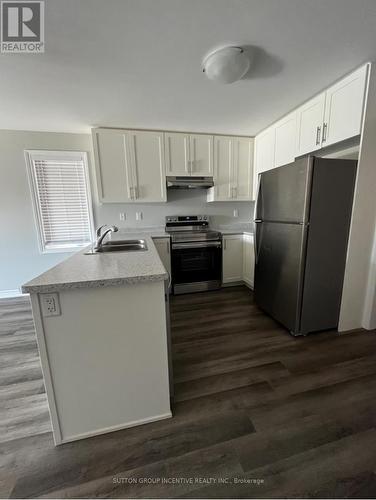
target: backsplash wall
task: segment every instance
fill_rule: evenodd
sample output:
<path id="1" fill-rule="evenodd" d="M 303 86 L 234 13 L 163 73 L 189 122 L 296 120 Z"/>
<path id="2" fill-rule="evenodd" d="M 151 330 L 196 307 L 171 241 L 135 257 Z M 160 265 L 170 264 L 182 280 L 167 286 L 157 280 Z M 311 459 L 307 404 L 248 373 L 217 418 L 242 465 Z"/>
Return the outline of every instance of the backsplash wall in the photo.
<path id="1" fill-rule="evenodd" d="M 219 225 L 235 224 L 249 222 L 253 219 L 254 202 L 220 202 L 206 203 L 206 197 L 207 193 L 206 190 L 190 190 L 168 190 L 168 199 L 167 203 L 149 204 L 99 204 L 95 203 L 94 210 L 94 216 L 97 225 L 106 224 L 114 224 L 122 228 L 131 228 L 157 226 L 163 226 L 165 222 L 165 216 L 170 215 L 195 215 L 202 214 L 209 215 L 212 226 Z M 119 217 L 119 213 L 126 213 L 126 221 L 121 221 Z M 142 212 L 142 220 L 136 220 L 136 212 Z M 238 210 L 238 217 L 234 217 L 234 210 Z"/>

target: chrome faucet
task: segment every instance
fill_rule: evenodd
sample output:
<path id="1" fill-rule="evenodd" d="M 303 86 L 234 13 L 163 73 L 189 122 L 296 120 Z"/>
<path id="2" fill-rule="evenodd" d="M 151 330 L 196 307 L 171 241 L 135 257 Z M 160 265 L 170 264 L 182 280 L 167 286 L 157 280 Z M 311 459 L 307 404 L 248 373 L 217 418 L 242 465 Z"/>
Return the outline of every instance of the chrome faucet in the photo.
<path id="1" fill-rule="evenodd" d="M 102 234 L 102 229 L 108 225 L 102 225 L 97 229 L 96 233 L 97 239 L 94 248 L 94 250 L 98 251 L 102 246 L 104 238 L 106 237 L 106 235 L 112 232 L 116 232 L 118 231 L 118 227 L 113 225 L 114 226 L 109 226 Z"/>

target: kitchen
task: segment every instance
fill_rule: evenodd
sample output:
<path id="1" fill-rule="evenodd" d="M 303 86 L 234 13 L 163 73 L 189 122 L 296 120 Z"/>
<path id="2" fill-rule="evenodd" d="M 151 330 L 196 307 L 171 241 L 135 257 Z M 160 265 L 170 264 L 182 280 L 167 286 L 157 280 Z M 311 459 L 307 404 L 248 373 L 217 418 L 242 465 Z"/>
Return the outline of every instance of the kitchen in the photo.
<path id="1" fill-rule="evenodd" d="M 371 496 L 374 485 L 367 467 L 374 457 L 365 444 L 375 439 L 373 431 L 375 296 L 374 244 L 375 226 L 374 184 L 376 93 L 375 65 L 363 57 L 294 100 L 257 129 L 203 125 L 181 119 L 181 126 L 162 121 L 113 118 L 91 119 L 84 132 L 69 133 L 66 126 L 45 131 L 43 124 L 0 131 L 6 211 L 18 215 L 2 244 L 3 260 L 0 309 L 4 367 L 0 392 L 5 405 L 2 444 L 5 448 L 4 497 L 51 496 L 189 497 L 218 496 L 292 496 L 312 493 L 315 468 L 307 466 L 305 485 L 283 481 L 290 467 L 302 473 L 299 455 L 305 464 L 311 452 L 325 462 L 331 481 L 321 472 L 322 495 L 335 496 L 336 487 L 356 469 L 351 484 L 359 482 Z M 262 52 L 239 42 L 214 51 L 197 63 L 207 90 L 250 86 Z M 215 485 L 187 479 L 216 477 Z M 343 471 L 335 469 L 335 459 L 344 456 Z M 187 478 L 178 486 L 162 479 Z M 279 474 L 267 469 L 274 463 L 282 464 Z M 161 480 L 158 487 L 145 480 L 154 476 Z M 245 478 L 264 478 L 250 486 Z M 236 487 L 220 478 L 238 479 Z M 136 481 L 114 481 L 126 476 Z"/>

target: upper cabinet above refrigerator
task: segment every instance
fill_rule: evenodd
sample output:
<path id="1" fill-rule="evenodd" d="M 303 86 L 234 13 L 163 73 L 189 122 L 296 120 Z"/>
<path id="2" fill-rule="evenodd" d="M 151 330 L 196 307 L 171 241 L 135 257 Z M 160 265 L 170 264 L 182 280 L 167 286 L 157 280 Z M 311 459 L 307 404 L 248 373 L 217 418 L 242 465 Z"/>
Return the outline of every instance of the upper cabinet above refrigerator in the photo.
<path id="1" fill-rule="evenodd" d="M 293 162 L 296 158 L 322 149 L 352 138 L 355 138 L 361 134 L 370 65 L 367 63 L 308 101 L 257 135 L 255 139 L 255 159 L 254 198 L 256 195 L 258 174 L 273 168 Z"/>
<path id="2" fill-rule="evenodd" d="M 330 87 L 324 92 L 307 102 L 297 110 L 298 118 L 298 131 L 296 157 L 315 151 L 319 149 L 359 135 L 361 130 L 367 83 L 368 65 L 365 65 Z"/>
<path id="3" fill-rule="evenodd" d="M 297 110 L 298 122 L 298 129 L 296 156 L 298 156 L 313 152 L 321 148 L 323 123 L 325 110 L 325 92 L 310 100 Z"/>
<path id="4" fill-rule="evenodd" d="M 367 83 L 368 66 L 366 65 L 359 69 L 329 88 L 326 93 L 325 115 L 323 128 L 322 143 L 323 146 L 328 146 L 340 141 L 359 135 L 361 131 Z"/>

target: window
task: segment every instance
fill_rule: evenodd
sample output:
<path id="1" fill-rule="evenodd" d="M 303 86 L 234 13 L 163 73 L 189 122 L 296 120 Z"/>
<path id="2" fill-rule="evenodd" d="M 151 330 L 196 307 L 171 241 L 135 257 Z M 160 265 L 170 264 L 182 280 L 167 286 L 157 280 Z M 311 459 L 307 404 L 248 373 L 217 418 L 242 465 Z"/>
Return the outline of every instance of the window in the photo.
<path id="1" fill-rule="evenodd" d="M 26 161 L 28 169 L 30 185 L 41 252 L 69 251 L 90 244 L 92 237 L 92 221 L 91 202 L 86 153 L 61 151 L 25 151 Z"/>

